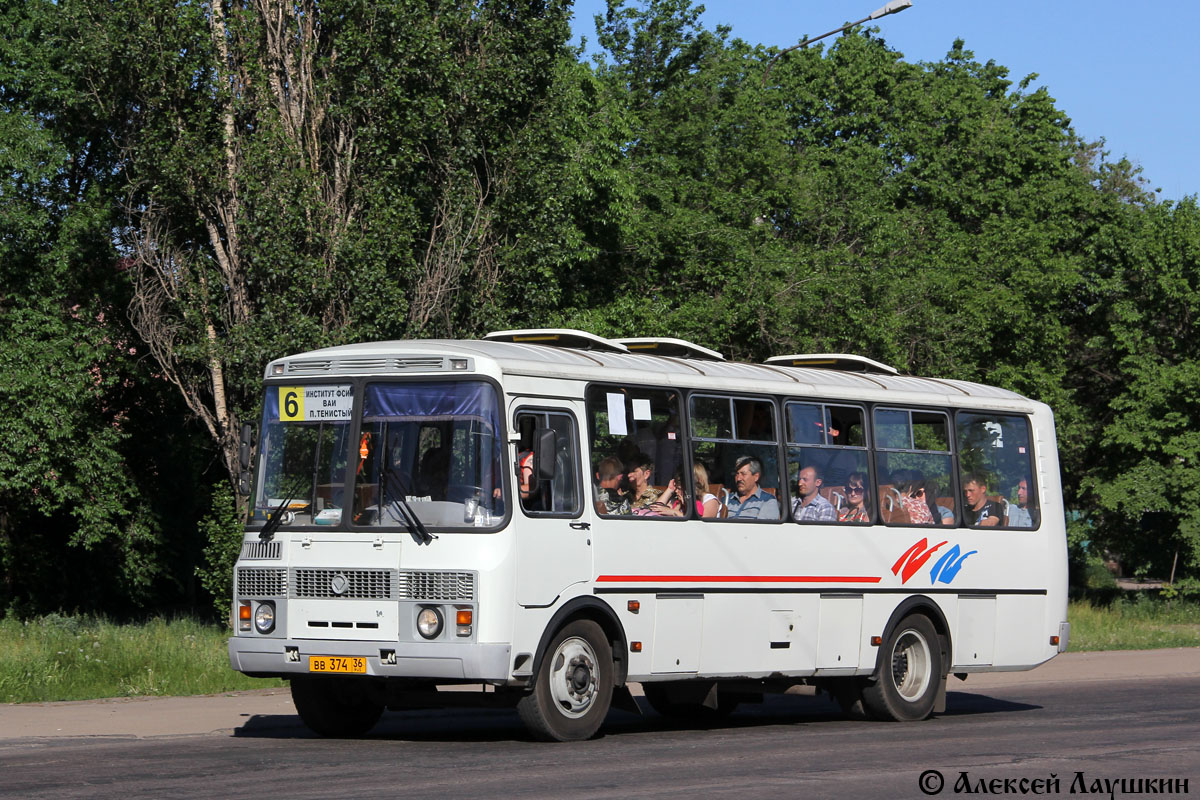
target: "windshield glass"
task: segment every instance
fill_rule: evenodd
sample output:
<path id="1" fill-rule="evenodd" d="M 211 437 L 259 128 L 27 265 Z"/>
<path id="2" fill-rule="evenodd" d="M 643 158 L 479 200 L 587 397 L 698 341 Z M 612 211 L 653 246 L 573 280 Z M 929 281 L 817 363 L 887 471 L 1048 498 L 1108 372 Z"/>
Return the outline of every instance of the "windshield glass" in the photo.
<path id="1" fill-rule="evenodd" d="M 339 525 L 342 521 L 346 491 L 350 428 L 355 402 L 353 386 L 345 385 L 269 386 L 264 401 L 260 461 L 251 524 L 260 525 L 285 502 L 286 510 L 281 520 L 281 525 Z"/>
<path id="2" fill-rule="evenodd" d="M 505 511 L 501 464 L 502 445 L 499 413 L 494 387 L 482 381 L 368 384 L 364 392 L 353 513 L 353 524 L 374 527 L 403 527 L 404 523 L 396 504 L 405 497 L 418 518 L 430 528 L 491 528 L 503 522 Z"/>

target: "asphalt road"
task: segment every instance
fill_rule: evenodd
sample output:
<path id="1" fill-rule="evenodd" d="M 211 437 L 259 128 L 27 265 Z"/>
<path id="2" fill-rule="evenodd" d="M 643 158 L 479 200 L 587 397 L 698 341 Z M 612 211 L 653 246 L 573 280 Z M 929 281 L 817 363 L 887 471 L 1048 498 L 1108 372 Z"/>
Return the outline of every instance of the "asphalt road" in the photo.
<path id="1" fill-rule="evenodd" d="M 822 698 L 805 696 L 774 697 L 762 706 L 746 706 L 721 726 L 707 728 L 670 726 L 649 710 L 643 718 L 614 710 L 602 738 L 580 743 L 549 745 L 528 741 L 513 711 L 414 712 L 388 715 L 365 741 L 336 741 L 313 738 L 290 713 L 252 715 L 230 732 L 173 736 L 49 736 L 0 739 L 0 795 L 7 797 L 265 797 L 342 799 L 356 797 L 441 798 L 468 797 L 576 798 L 597 797 L 926 797 L 918 782 L 935 789 L 934 769 L 942 775 L 941 797 L 953 796 L 964 772 L 977 795 L 984 780 L 990 794 L 1019 794 L 1022 778 L 1028 794 L 1109 796 L 1104 780 L 1187 779 L 1189 794 L 1200 794 L 1200 680 L 1195 676 L 1102 674 L 1097 677 L 1041 683 L 999 680 L 974 688 L 952 681 L 946 713 L 923 723 L 901 724 L 845 720 Z"/>

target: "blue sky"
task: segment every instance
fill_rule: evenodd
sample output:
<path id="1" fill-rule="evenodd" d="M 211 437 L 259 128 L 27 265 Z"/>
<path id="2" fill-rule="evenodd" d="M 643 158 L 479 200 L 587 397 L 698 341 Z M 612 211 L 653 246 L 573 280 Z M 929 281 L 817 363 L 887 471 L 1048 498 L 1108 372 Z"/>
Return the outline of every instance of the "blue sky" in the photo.
<path id="1" fill-rule="evenodd" d="M 1014 83 L 1030 73 L 1039 74 L 1033 86 L 1045 86 L 1081 136 L 1092 141 L 1104 137 L 1112 161 L 1124 156 L 1141 166 L 1151 188 L 1161 189 L 1160 199 L 1175 200 L 1200 193 L 1200 160 L 1196 131 L 1200 108 L 1200 2 L 1174 0 L 997 0 L 913 0 L 912 8 L 876 21 L 881 36 L 910 62 L 941 60 L 956 38 L 962 38 L 981 63 L 991 60 L 1008 67 Z M 707 0 L 704 25 L 730 24 L 734 36 L 756 43 L 786 47 L 866 16 L 886 0 Z M 605 0 L 576 0 L 574 31 L 595 43 L 593 16 L 606 8 Z"/>

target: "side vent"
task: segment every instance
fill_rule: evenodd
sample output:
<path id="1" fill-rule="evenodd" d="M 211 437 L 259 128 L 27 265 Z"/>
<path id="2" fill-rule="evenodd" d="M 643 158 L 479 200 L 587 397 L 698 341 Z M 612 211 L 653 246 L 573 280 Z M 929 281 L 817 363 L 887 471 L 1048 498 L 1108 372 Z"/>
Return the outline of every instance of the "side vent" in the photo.
<path id="1" fill-rule="evenodd" d="M 413 357 L 411 358 L 397 358 L 395 364 L 396 368 L 403 370 L 410 369 L 433 370 L 438 370 L 445 369 L 444 359 L 437 357 Z"/>
<path id="2" fill-rule="evenodd" d="M 329 372 L 331 371 L 333 364 L 332 360 L 326 359 L 317 359 L 313 360 L 302 360 L 304 361 L 292 360 L 287 362 L 287 369 L 288 373 L 297 374 L 311 374 Z"/>

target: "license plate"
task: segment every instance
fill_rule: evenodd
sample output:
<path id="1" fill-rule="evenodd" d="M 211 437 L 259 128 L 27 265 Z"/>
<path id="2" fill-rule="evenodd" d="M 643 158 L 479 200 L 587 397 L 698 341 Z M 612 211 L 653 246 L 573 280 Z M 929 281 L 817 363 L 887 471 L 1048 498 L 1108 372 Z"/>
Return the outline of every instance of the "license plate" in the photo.
<path id="1" fill-rule="evenodd" d="M 365 674 L 367 670 L 367 658 L 357 657 L 309 656 L 309 672 L 336 673 Z"/>

